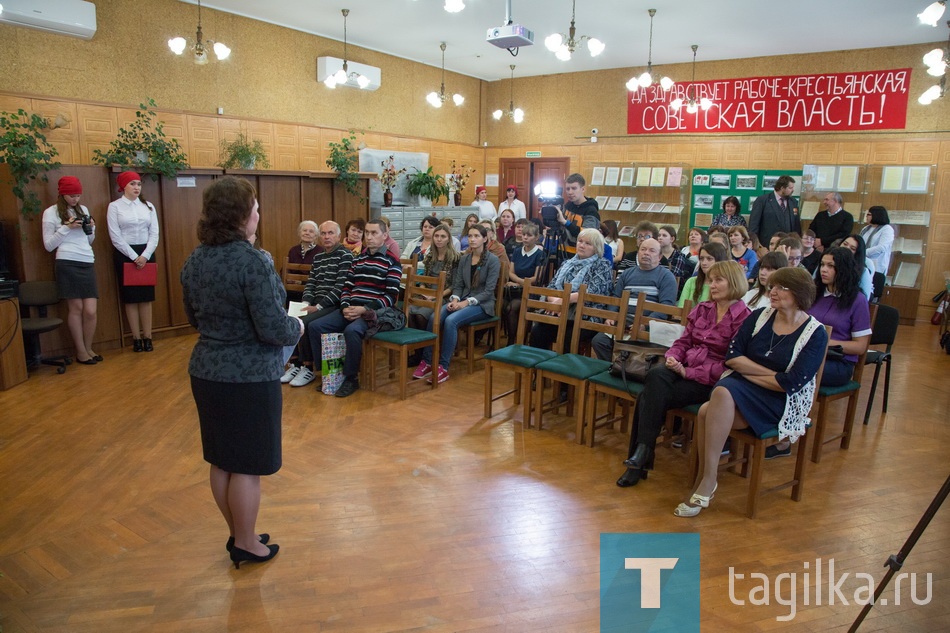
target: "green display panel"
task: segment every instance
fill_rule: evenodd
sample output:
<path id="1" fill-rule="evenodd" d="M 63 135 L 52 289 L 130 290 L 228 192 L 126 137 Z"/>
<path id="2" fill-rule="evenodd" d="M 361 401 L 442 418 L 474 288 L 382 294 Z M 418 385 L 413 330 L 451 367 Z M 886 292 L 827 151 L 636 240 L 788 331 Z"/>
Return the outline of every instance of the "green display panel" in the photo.
<path id="1" fill-rule="evenodd" d="M 753 201 L 759 196 L 772 191 L 775 180 L 782 175 L 789 175 L 796 180 L 796 198 L 802 183 L 802 171 L 757 170 L 753 169 L 694 169 L 689 207 L 689 227 L 697 226 L 705 229 L 709 227 L 714 216 L 722 212 L 722 202 L 730 196 L 735 196 L 740 200 L 741 214 L 748 222 Z"/>

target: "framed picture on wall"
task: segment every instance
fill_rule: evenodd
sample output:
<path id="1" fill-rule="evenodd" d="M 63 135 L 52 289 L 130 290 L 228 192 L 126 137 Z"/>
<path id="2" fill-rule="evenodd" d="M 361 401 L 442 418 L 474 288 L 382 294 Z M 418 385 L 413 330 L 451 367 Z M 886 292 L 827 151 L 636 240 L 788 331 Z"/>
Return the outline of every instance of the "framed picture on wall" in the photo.
<path id="1" fill-rule="evenodd" d="M 714 202 L 714 196 L 710 194 L 695 194 L 694 197 L 694 208 L 703 209 L 712 209 Z"/>
<path id="2" fill-rule="evenodd" d="M 711 177 L 710 188 L 731 188 L 731 174 L 712 174 Z"/>
<path id="3" fill-rule="evenodd" d="M 774 190 L 774 186 L 779 177 L 780 176 L 776 176 L 764 175 L 762 185 L 762 190 L 769 191 Z"/>
<path id="4" fill-rule="evenodd" d="M 595 186 L 600 186 L 604 184 L 605 171 L 606 171 L 605 167 L 600 166 L 594 168 L 592 172 L 590 185 Z"/>
<path id="5" fill-rule="evenodd" d="M 604 180 L 604 184 L 607 186 L 617 186 L 618 184 L 620 173 L 620 167 L 608 167 L 606 170 L 606 174 Z"/>
<path id="6" fill-rule="evenodd" d="M 736 189 L 746 189 L 753 190 L 757 188 L 757 176 L 753 174 L 741 174 L 736 176 Z"/>
<path id="7" fill-rule="evenodd" d="M 621 171 L 619 185 L 622 186 L 632 186 L 634 181 L 634 176 L 635 168 L 623 168 Z"/>

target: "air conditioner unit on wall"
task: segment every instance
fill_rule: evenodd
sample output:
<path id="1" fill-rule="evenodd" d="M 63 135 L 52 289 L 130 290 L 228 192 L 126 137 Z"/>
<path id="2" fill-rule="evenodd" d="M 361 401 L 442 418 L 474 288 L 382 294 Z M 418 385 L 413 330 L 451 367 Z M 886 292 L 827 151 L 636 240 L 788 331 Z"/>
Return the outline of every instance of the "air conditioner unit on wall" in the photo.
<path id="1" fill-rule="evenodd" d="M 88 40 L 92 39 L 97 29 L 95 4 L 82 0 L 0 0 L 0 23 L 46 31 L 57 34 L 75 37 Z"/>

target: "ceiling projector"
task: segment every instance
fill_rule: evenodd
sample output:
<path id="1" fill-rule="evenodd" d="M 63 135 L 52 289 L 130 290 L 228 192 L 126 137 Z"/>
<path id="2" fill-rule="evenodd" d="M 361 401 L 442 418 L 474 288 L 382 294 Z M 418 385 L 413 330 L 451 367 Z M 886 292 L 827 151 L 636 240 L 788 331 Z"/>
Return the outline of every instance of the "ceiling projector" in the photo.
<path id="1" fill-rule="evenodd" d="M 505 26 L 489 28 L 487 32 L 487 42 L 500 48 L 508 49 L 525 46 L 529 46 L 533 44 L 533 32 L 525 27 L 515 24 L 510 24 Z"/>

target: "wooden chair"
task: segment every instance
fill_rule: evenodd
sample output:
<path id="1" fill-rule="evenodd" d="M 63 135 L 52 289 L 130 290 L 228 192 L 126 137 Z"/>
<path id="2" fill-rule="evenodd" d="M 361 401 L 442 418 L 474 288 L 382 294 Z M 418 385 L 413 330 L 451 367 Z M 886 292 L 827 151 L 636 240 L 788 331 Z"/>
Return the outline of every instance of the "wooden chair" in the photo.
<path id="1" fill-rule="evenodd" d="M 887 413 L 892 354 L 892 347 L 895 341 L 898 330 L 900 315 L 896 308 L 883 304 L 878 304 L 876 317 L 874 318 L 869 346 L 885 346 L 884 350 L 869 349 L 865 361 L 866 365 L 875 365 L 875 370 L 870 390 L 863 425 L 868 424 L 882 365 L 886 364 L 883 399 L 882 413 Z"/>
<path id="2" fill-rule="evenodd" d="M 489 352 L 483 356 L 485 363 L 484 396 L 484 418 L 492 417 L 492 402 L 514 393 L 514 405 L 523 404 L 523 423 L 526 428 L 531 428 L 531 385 L 535 378 L 535 368 L 538 363 L 557 357 L 558 351 L 528 347 L 529 325 L 533 323 L 548 323 L 558 328 L 553 349 L 561 349 L 566 335 L 569 299 L 571 291 L 570 284 L 565 284 L 564 290 L 558 290 L 534 286 L 530 279 L 524 283 L 517 335 L 513 344 Z M 513 388 L 497 395 L 493 395 L 493 371 L 500 367 L 510 368 L 515 374 Z M 551 303 L 546 300 L 550 297 L 562 299 L 560 303 Z"/>
<path id="3" fill-rule="evenodd" d="M 596 429 L 614 425 L 618 420 L 621 424 L 620 432 L 626 432 L 630 415 L 630 407 L 636 405 L 636 401 L 643 390 L 643 383 L 612 375 L 608 370 L 592 376 L 588 379 L 588 391 L 583 426 L 589 426 L 588 446 L 593 446 Z M 646 315 L 647 312 L 665 315 L 670 321 L 685 322 L 691 308 L 691 302 L 687 301 L 682 308 L 649 301 L 642 295 L 638 300 L 633 324 L 629 330 L 637 340 L 649 341 L 649 332 L 644 328 L 647 324 L 660 318 Z M 599 417 L 596 412 L 598 395 L 605 394 L 608 399 L 608 410 Z M 616 416 L 616 403 L 619 399 L 621 403 L 621 416 Z"/>
<path id="4" fill-rule="evenodd" d="M 547 410 L 559 410 L 559 384 L 565 384 L 574 390 L 577 409 L 576 441 L 583 444 L 584 417 L 587 393 L 587 381 L 590 377 L 608 371 L 611 362 L 578 354 L 581 333 L 586 330 L 622 337 L 625 327 L 625 320 L 629 305 L 629 291 L 624 291 L 621 297 L 587 294 L 585 283 L 579 288 L 570 348 L 570 352 L 540 363 L 536 366 L 535 399 L 535 409 L 539 431 L 542 427 L 544 408 L 543 396 L 545 379 L 551 379 L 553 386 L 553 397 Z M 584 320 L 584 316 L 596 318 L 602 322 Z M 568 406 L 568 416 L 573 404 L 569 397 Z M 606 320 L 615 320 L 614 325 L 607 325 Z M 602 309 L 593 304 L 600 304 L 608 307 Z"/>
<path id="5" fill-rule="evenodd" d="M 311 266 L 310 264 L 304 264 L 290 263 L 289 258 L 285 258 L 282 270 L 281 279 L 287 293 L 293 293 L 302 294 L 309 277 Z"/>
<path id="6" fill-rule="evenodd" d="M 410 380 L 408 362 L 409 352 L 429 346 L 433 346 L 433 358 L 437 360 L 440 349 L 441 310 L 443 301 L 446 280 L 444 271 L 437 277 L 418 275 L 414 270 L 409 272 L 407 286 L 407 297 L 402 308 L 408 320 L 410 308 L 414 306 L 429 308 L 434 311 L 433 332 L 406 327 L 398 330 L 379 332 L 372 337 L 365 339 L 364 363 L 368 363 L 370 391 L 375 391 L 377 374 L 376 349 L 384 349 L 390 352 L 387 375 L 391 378 L 398 368 L 399 392 L 400 401 L 406 398 L 407 385 Z M 438 380 L 432 380 L 431 389 L 438 389 Z M 397 351 L 399 355 L 394 368 L 392 357 Z"/>
<path id="7" fill-rule="evenodd" d="M 813 431 L 815 438 L 812 448 L 812 460 L 815 464 L 820 462 L 824 445 L 840 439 L 840 447 L 843 451 L 849 448 L 863 372 L 866 362 L 868 349 L 858 356 L 851 380 L 843 385 L 834 387 L 820 387 L 817 391 L 817 401 L 818 409 Z M 849 398 L 845 418 L 841 432 L 830 437 L 825 437 L 828 422 L 827 415 L 830 403 L 843 398 Z M 875 323 L 878 305 L 870 305 L 870 322 Z"/>
<path id="8" fill-rule="evenodd" d="M 501 312 L 505 282 L 508 278 L 508 264 L 501 262 L 498 279 L 496 283 L 495 294 L 495 314 L 484 319 L 472 322 L 459 328 L 460 333 L 465 331 L 466 337 L 466 351 L 467 369 L 469 374 L 474 373 L 475 362 L 479 359 L 475 358 L 475 340 L 478 333 L 489 329 L 491 338 L 488 346 L 490 351 L 500 347 L 502 321 Z"/>
<path id="9" fill-rule="evenodd" d="M 410 273 L 418 273 L 418 254 L 414 254 L 408 258 L 400 258 L 400 262 L 402 273 L 400 282 L 399 297 L 398 303 L 401 307 L 404 301 L 405 289 L 408 282 L 408 277 Z"/>
<path id="10" fill-rule="evenodd" d="M 794 471 L 792 479 L 760 492 L 761 478 L 766 449 L 780 442 L 777 428 L 759 437 L 748 429 L 734 430 L 730 431 L 731 451 L 730 458 L 718 466 L 719 471 L 729 470 L 745 478 L 749 478 L 749 486 L 746 509 L 747 516 L 751 519 L 756 518 L 758 499 L 762 495 L 792 487 L 791 497 L 793 501 L 800 501 L 803 495 L 807 448 L 807 440 L 810 434 L 806 432 L 799 440 Z M 694 441 L 690 448 L 689 486 L 694 486 L 698 472 L 698 449 Z M 816 385 L 820 383 L 824 367 L 824 359 L 816 375 Z M 817 387 L 809 416 L 814 420 L 815 408 L 815 401 L 818 391 Z M 831 327 L 825 326 L 830 344 Z"/>

